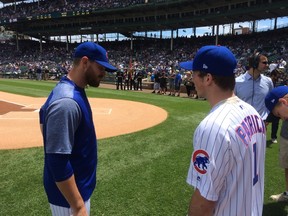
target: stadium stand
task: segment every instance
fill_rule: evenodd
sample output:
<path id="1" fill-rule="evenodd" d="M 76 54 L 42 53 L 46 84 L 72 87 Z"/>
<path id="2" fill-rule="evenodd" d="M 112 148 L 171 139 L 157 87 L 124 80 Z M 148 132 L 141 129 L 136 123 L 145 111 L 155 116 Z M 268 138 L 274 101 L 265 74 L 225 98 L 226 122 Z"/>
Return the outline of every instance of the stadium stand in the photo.
<path id="1" fill-rule="evenodd" d="M 136 38 L 133 42 L 133 49 L 131 52 L 131 40 L 98 42 L 109 50 L 109 58 L 113 64 L 123 68 L 129 68 L 132 63 L 135 70 L 142 70 L 145 79 L 146 75 L 154 70 L 167 72 L 172 69 L 174 70 L 178 69 L 178 62 L 188 59 L 192 59 L 197 49 L 203 45 L 215 43 L 215 36 L 207 36 L 200 37 L 178 37 L 173 40 L 173 49 L 171 50 L 171 39 L 147 38 Z M 49 72 L 48 79 L 58 79 L 70 69 L 71 61 L 71 57 L 74 47 L 78 44 L 69 44 L 68 48 L 66 43 L 47 40 L 41 44 L 43 50 L 39 50 L 40 45 L 39 42 L 31 40 L 17 40 L 13 38 L 0 44 L 0 77 L 11 78 L 23 78 L 36 79 L 35 73 L 37 68 L 48 68 Z M 256 50 L 267 53 L 270 62 L 277 62 L 281 59 L 288 60 L 287 48 L 288 46 L 287 42 L 288 28 L 282 28 L 265 32 L 253 33 L 242 35 L 221 35 L 218 40 L 218 44 L 227 46 L 232 50 L 239 62 L 237 70 L 238 74 L 243 72 L 245 69 L 247 57 Z M 96 10 L 120 8 L 124 8 L 129 6 L 146 4 L 148 0 L 126 0 L 122 1 L 108 0 L 91 1 L 87 0 L 80 1 L 72 0 L 52 1 L 25 2 L 25 1 L 12 5 L 6 6 L 0 9 L 0 15 L 1 19 L 6 18 L 10 19 L 54 12 L 61 12 L 77 10 Z M 114 76 L 108 75 L 106 82 L 113 82 Z M 156 0 L 155 4 L 166 1 Z M 15 49 L 17 43 L 19 50 Z M 285 73 L 287 68 L 284 68 Z"/>
<path id="2" fill-rule="evenodd" d="M 55 42 L 44 43 L 42 52 L 39 51 L 39 42 L 30 40 L 23 40 L 19 42 L 20 51 L 15 51 L 15 41 L 10 41 L 10 43 L 0 44 L 0 69 L 3 77 L 23 78 L 28 77 L 32 78 L 36 76 L 28 76 L 29 68 L 33 72 L 35 68 L 48 66 L 50 73 L 49 77 L 57 78 L 68 71 L 71 64 L 71 56 L 76 43 L 71 46 L 70 50 L 66 51 L 65 43 Z M 194 54 L 198 48 L 205 44 L 214 44 L 214 37 L 209 36 L 194 38 L 179 38 L 175 39 L 175 50 L 170 51 L 170 39 L 156 39 L 152 42 L 149 40 L 134 40 L 133 63 L 135 68 L 141 70 L 146 74 L 151 73 L 153 69 L 168 71 L 169 68 L 178 69 L 178 62 L 191 58 L 192 59 Z M 288 60 L 288 55 L 287 51 L 288 43 L 286 37 L 288 34 L 288 28 L 271 31 L 244 35 L 228 35 L 219 37 L 219 44 L 227 46 L 231 49 L 236 56 L 240 65 L 246 65 L 247 57 L 255 50 L 260 50 L 266 53 L 270 62 L 276 62 L 282 58 Z M 110 61 L 117 66 L 129 67 L 131 54 L 129 49 L 130 41 L 113 41 L 99 43 L 108 48 Z"/>
<path id="3" fill-rule="evenodd" d="M 92 10 L 96 10 L 116 8 L 126 8 L 124 7 L 140 4 L 145 4 L 145 0 L 111 0 L 99 1 L 83 0 L 85 1 L 67 0 L 62 1 L 56 0 L 51 0 L 49 1 L 29 2 L 20 2 L 19 4 L 13 5 L 6 6 L 0 9 L 0 18 L 6 18 L 11 19 L 29 16 L 40 14 L 55 12 L 55 11 L 59 12 L 63 12 L 72 11 L 78 9 L 85 10 L 87 9 Z"/>

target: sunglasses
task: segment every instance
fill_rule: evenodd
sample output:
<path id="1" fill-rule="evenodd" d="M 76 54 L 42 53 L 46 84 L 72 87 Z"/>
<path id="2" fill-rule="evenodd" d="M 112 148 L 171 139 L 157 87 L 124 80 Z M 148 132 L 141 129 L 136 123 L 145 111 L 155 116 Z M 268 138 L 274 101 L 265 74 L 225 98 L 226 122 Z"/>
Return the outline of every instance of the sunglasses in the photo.
<path id="1" fill-rule="evenodd" d="M 268 63 L 268 61 L 265 61 L 260 63 L 267 65 Z"/>

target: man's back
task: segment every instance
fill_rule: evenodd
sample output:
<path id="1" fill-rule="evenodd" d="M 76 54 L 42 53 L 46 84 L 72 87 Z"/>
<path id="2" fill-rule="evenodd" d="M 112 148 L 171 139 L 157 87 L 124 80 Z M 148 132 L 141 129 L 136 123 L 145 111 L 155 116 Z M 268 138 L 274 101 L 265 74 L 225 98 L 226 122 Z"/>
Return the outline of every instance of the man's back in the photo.
<path id="1" fill-rule="evenodd" d="M 236 97 L 232 97 L 219 103 L 212 109 L 210 113 L 200 124 L 195 131 L 193 143 L 194 149 L 187 179 L 187 183 L 192 185 L 197 188 L 205 199 L 216 202 L 214 215 L 262 215 L 264 187 L 264 166 L 266 142 L 265 125 L 258 113 L 248 104 L 240 100 Z"/>

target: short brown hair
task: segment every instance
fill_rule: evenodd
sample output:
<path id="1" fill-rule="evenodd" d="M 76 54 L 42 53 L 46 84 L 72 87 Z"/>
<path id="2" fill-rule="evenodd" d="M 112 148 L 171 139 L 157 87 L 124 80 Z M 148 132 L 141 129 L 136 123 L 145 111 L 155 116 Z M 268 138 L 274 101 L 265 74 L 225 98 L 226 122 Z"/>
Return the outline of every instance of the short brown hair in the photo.
<path id="1" fill-rule="evenodd" d="M 223 90 L 229 90 L 234 91 L 235 85 L 235 75 L 231 76 L 219 76 L 211 74 L 212 77 L 216 85 L 220 87 Z M 200 71 L 199 76 L 203 78 L 203 77 L 207 75 L 207 73 L 206 72 Z"/>

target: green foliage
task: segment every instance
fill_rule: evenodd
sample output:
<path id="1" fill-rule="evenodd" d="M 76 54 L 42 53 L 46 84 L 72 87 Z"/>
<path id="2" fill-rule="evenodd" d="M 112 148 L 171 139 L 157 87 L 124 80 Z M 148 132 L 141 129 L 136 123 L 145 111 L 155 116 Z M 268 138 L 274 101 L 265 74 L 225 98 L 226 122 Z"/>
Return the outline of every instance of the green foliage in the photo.
<path id="1" fill-rule="evenodd" d="M 110 89 L 99 88 L 87 88 L 87 96 L 92 97 L 130 100 L 152 104 L 161 107 L 167 111 L 169 116 L 166 121 L 154 127 L 139 132 L 106 139 L 98 140 L 99 161 L 97 173 L 97 187 L 91 199 L 91 215 L 139 216 L 186 215 L 188 205 L 192 192 L 192 188 L 186 184 L 186 177 L 192 151 L 192 139 L 194 130 L 210 109 L 206 101 L 164 96 L 131 91 L 118 91 Z M 10 216 L 19 215 L 28 216 L 35 215 L 40 216 L 50 215 L 49 207 L 42 183 L 43 153 L 43 147 L 17 150 L 0 150 L 0 189 L 1 193 L 0 200 L 0 215 Z M 264 216 L 280 216 L 288 214 L 288 210 L 286 205 L 273 202 L 269 200 L 269 195 L 279 193 L 284 190 L 284 171 L 278 167 L 278 144 L 270 144 L 270 125 L 267 134 L 266 170 L 265 183 L 265 193 Z M 47 97 L 51 90 L 55 86 L 55 82 L 41 82 L 24 80 L 0 79 L 0 91 L 36 97 Z M 0 141 L 6 141 L 4 136 Z"/>

